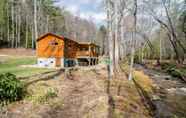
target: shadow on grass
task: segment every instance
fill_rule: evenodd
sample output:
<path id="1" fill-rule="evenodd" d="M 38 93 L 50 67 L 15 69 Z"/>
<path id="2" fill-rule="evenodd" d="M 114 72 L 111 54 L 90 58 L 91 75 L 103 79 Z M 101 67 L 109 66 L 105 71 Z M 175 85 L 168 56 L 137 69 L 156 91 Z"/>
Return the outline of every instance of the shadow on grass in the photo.
<path id="1" fill-rule="evenodd" d="M 49 74 L 49 72 L 38 76 L 33 76 L 37 78 L 38 79 L 35 79 L 26 83 L 25 86 L 26 87 L 27 87 L 32 84 L 36 83 L 40 81 L 47 81 L 55 78 L 56 77 L 60 76 L 63 72 L 64 74 L 64 70 L 60 70 L 56 72 L 57 73 L 51 74 L 46 76 L 45 74 Z"/>
<path id="2" fill-rule="evenodd" d="M 109 97 L 108 102 L 109 106 L 108 111 L 109 111 L 108 118 L 113 118 L 114 117 L 115 109 L 115 103 L 113 98 L 111 94 L 110 93 L 110 85 L 111 83 L 110 82 L 111 80 L 106 81 L 108 82 L 107 85 L 107 89 L 108 99 Z"/>
<path id="3" fill-rule="evenodd" d="M 38 74 L 32 75 L 33 76 L 22 77 L 18 77 L 19 80 L 28 80 L 30 78 L 36 77 L 40 77 L 40 76 L 52 73 L 56 72 L 56 70 L 54 71 L 49 71 Z"/>
<path id="4" fill-rule="evenodd" d="M 155 116 L 155 113 L 156 107 L 153 103 L 150 96 L 149 96 L 148 92 L 147 92 L 140 86 L 141 85 L 137 83 L 135 79 L 133 79 L 133 81 L 137 90 L 139 94 L 143 100 L 142 101 L 144 105 L 149 112 L 149 113 L 151 116 Z"/>

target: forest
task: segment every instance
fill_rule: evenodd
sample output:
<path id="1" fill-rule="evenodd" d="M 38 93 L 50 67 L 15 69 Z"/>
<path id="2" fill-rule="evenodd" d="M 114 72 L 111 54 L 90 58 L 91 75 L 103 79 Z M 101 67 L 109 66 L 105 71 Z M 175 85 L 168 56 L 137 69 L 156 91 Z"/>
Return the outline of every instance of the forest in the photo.
<path id="1" fill-rule="evenodd" d="M 0 42 L 1 40 L 1 47 L 16 48 L 35 48 L 36 39 L 40 36 L 46 33 L 50 32 L 69 37 L 75 40 L 88 41 L 95 41 L 95 37 L 97 33 L 99 33 L 96 26 L 94 22 L 90 20 L 90 21 L 80 18 L 77 13 L 77 15 L 73 15 L 68 11 L 66 10 L 64 6 L 60 7 L 56 5 L 55 6 L 56 1 L 50 0 L 1 0 L 0 7 L 1 11 L 1 15 L 0 22 L 1 28 L 0 32 L 1 36 Z M 103 30 L 105 30 L 104 27 Z"/>
<path id="2" fill-rule="evenodd" d="M 1 26 L 0 35 L 1 47 L 18 48 L 35 48 L 35 40 L 40 36 L 45 33 L 50 32 L 66 36 L 78 41 L 86 41 L 95 42 L 101 44 L 102 49 L 102 53 L 108 54 L 108 52 L 112 52 L 108 48 L 108 42 L 111 41 L 110 43 L 114 44 L 116 49 L 113 49 L 116 56 L 114 60 L 117 61 L 122 58 L 131 53 L 132 48 L 136 48 L 134 52 L 136 52 L 137 58 L 143 60 L 142 58 L 165 59 L 176 59 L 179 63 L 183 63 L 186 49 L 185 48 L 185 39 L 186 35 L 185 22 L 185 0 L 178 1 L 174 0 L 173 1 L 167 0 L 148 1 L 148 0 L 143 1 L 141 0 L 137 1 L 136 6 L 131 0 L 114 2 L 112 1 L 103 1 L 101 7 L 107 11 L 107 17 L 110 17 L 110 20 L 105 20 L 110 26 L 101 26 L 97 27 L 93 21 L 84 19 L 77 15 L 73 15 L 65 9 L 65 6 L 60 7 L 54 4 L 57 1 L 49 0 L 29 0 L 31 1 L 23 0 L 2 0 L 0 8 L 1 10 L 0 24 Z M 135 38 L 134 42 L 131 36 L 131 35 L 135 34 Z M 109 29 L 106 32 L 106 27 Z M 109 38 L 106 37 L 107 33 Z M 131 47 L 126 49 L 127 46 Z M 134 34 L 134 30 L 136 30 Z"/>
<path id="3" fill-rule="evenodd" d="M 186 19 L 186 0 L 85 0 L 0 0 L 0 118 L 102 118 L 186 118 Z"/>
<path id="4" fill-rule="evenodd" d="M 144 59 L 155 59 L 159 61 L 166 60 L 174 60 L 178 63 L 183 64 L 185 57 L 185 43 L 186 45 L 185 38 L 186 34 L 185 33 L 186 22 L 185 17 L 185 1 L 167 0 L 160 0 L 152 1 L 148 0 L 120 1 L 110 1 L 108 0 L 107 3 L 108 31 L 108 36 L 110 53 L 110 57 L 114 62 L 111 68 L 115 68 L 116 71 L 119 67 L 117 66 L 121 58 L 127 55 L 131 55 L 131 69 L 135 60 L 139 62 L 139 61 L 143 63 Z"/>

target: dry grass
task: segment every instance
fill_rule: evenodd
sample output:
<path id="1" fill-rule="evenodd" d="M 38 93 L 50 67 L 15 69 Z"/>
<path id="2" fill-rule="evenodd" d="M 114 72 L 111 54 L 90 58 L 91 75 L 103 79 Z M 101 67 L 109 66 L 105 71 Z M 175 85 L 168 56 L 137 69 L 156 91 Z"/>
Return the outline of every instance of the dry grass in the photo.
<path id="1" fill-rule="evenodd" d="M 5 49 L 0 49 L 0 55 L 4 55 L 17 56 L 35 56 L 35 50 L 22 48 L 15 48 L 17 49 L 13 48 L 14 49 L 8 48 L 3 48 Z"/>
<path id="2" fill-rule="evenodd" d="M 79 117 L 84 118 L 90 117 L 90 118 L 94 117 L 101 118 L 106 118 L 108 111 L 108 103 L 107 105 L 108 99 L 106 92 L 105 94 L 104 85 L 104 79 L 101 79 L 100 75 L 95 72 L 92 70 L 81 70 L 77 71 L 73 71 L 72 74 L 73 77 L 70 79 L 64 79 L 64 75 L 63 74 L 56 78 L 52 78 L 49 80 L 45 80 L 43 79 L 40 81 L 35 82 L 31 84 L 27 87 L 28 92 L 28 96 L 22 101 L 15 104 L 8 105 L 9 113 L 7 118 L 12 114 L 16 117 L 13 118 L 22 118 L 29 117 L 27 118 L 38 116 L 38 117 L 42 117 L 61 118 L 61 116 L 66 117 L 75 118 Z"/>
<path id="3" fill-rule="evenodd" d="M 108 100 L 107 86 L 108 82 L 107 77 L 107 71 L 106 66 L 100 65 L 97 67 L 93 67 L 89 69 L 87 68 L 81 69 L 72 73 L 72 79 L 65 79 L 63 74 L 59 77 L 48 80 L 44 80 L 33 83 L 30 85 L 28 87 L 29 96 L 22 102 L 24 103 L 19 103 L 10 106 L 14 114 L 18 113 L 18 117 L 14 118 L 34 117 L 34 115 L 45 117 L 49 117 L 60 118 L 62 115 L 68 117 L 75 118 L 78 116 L 82 118 L 90 118 L 94 117 L 99 118 L 104 118 L 108 117 L 108 112 L 109 114 L 108 107 L 109 107 Z M 144 105 L 143 101 L 136 88 L 134 83 L 123 78 L 123 74 L 119 74 L 121 79 L 115 79 L 110 81 L 110 93 L 112 97 L 114 106 L 112 114 L 113 118 L 151 118 L 148 110 Z M 146 91 L 151 92 L 152 83 L 148 77 L 142 72 L 135 72 L 135 78 L 138 83 L 144 87 Z"/>
<path id="4" fill-rule="evenodd" d="M 115 104 L 114 114 L 114 118 L 121 118 L 125 117 L 132 118 L 151 118 L 151 111 L 147 107 L 145 102 L 144 97 L 141 96 L 141 94 L 136 86 L 133 81 L 129 81 L 125 79 L 114 79 L 116 80 L 112 80 L 110 84 L 110 90 L 111 94 L 113 97 Z M 134 71 L 134 74 L 133 72 L 135 82 L 141 87 L 140 89 L 150 96 L 153 92 L 153 82 L 148 76 L 143 73 L 143 71 Z M 129 73 L 129 66 L 127 62 L 120 64 L 122 65 L 121 68 L 122 69 L 124 73 Z"/>
<path id="5" fill-rule="evenodd" d="M 134 71 L 134 78 L 139 85 L 147 92 L 150 94 L 151 93 L 153 93 L 153 83 L 152 79 L 149 78 L 149 76 L 145 75 L 143 71 Z"/>
<path id="6" fill-rule="evenodd" d="M 139 85 L 140 83 L 141 88 L 142 86 L 144 90 L 150 93 L 154 92 L 153 91 L 153 88 L 154 84 L 151 78 L 142 71 L 138 71 L 134 70 L 133 74 L 134 78 Z M 128 62 L 123 62 L 121 67 L 124 73 L 129 73 L 129 67 L 130 69 Z"/>
<path id="7" fill-rule="evenodd" d="M 37 84 L 34 88 L 33 90 L 33 88 L 29 90 L 29 97 L 28 95 L 27 99 L 32 102 L 37 104 L 44 103 L 48 103 L 49 100 L 53 98 L 57 97 L 58 92 L 57 89 L 49 86 L 45 86 L 47 85 L 40 83 L 42 84 Z"/>
<path id="8" fill-rule="evenodd" d="M 125 117 L 132 118 L 151 118 L 151 115 L 150 117 L 149 112 L 145 107 L 141 98 L 141 97 L 136 89 L 136 88 L 132 81 L 124 80 L 113 80 L 112 82 L 111 80 L 110 92 L 113 97 L 114 102 L 115 106 L 114 112 L 113 114 L 114 118 L 121 118 Z"/>

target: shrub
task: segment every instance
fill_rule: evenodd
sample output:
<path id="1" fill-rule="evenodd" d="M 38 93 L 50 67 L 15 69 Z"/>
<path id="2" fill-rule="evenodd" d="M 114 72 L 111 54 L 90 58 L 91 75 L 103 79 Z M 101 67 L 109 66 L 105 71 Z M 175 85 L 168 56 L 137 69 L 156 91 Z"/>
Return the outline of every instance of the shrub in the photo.
<path id="1" fill-rule="evenodd" d="M 172 68 L 168 70 L 168 72 L 171 76 L 179 78 L 182 78 L 183 77 L 183 73 L 179 70 L 174 68 Z"/>
<path id="2" fill-rule="evenodd" d="M 175 64 L 163 63 L 162 62 L 161 67 L 163 70 L 168 70 L 172 68 L 175 68 L 177 66 Z"/>
<path id="3" fill-rule="evenodd" d="M 181 69 L 177 69 L 176 65 L 174 64 L 165 63 L 161 65 L 162 69 L 169 73 L 170 75 L 174 77 L 181 78 L 183 77 L 183 73 L 179 70 Z"/>
<path id="4" fill-rule="evenodd" d="M 1 74 L 0 77 L 0 103 L 4 103 L 11 102 L 18 100 L 19 100 L 23 97 L 24 93 L 24 86 L 22 82 L 20 80 L 16 79 L 16 76 L 10 73 L 5 73 L 7 74 Z"/>
<path id="5" fill-rule="evenodd" d="M 52 98 L 57 97 L 57 91 L 53 88 L 49 88 L 46 94 L 46 98 Z"/>
<path id="6" fill-rule="evenodd" d="M 48 103 L 49 100 L 53 98 L 57 97 L 57 90 L 53 88 L 47 88 L 39 87 L 37 92 L 32 94 L 31 96 L 28 96 L 28 100 L 32 101 L 34 103 Z"/>

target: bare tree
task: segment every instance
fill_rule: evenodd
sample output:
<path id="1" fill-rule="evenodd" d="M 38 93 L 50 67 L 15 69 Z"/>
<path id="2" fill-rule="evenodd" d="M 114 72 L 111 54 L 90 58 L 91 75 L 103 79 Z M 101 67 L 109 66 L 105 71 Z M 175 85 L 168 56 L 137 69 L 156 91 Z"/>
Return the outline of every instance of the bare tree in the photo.
<path id="1" fill-rule="evenodd" d="M 34 0 L 34 31 L 35 35 L 33 36 L 35 36 L 35 40 L 38 38 L 38 34 L 37 21 L 37 0 Z M 36 41 L 34 41 L 34 42 L 35 42 Z"/>
<path id="2" fill-rule="evenodd" d="M 130 69 L 129 78 L 127 79 L 132 80 L 133 77 L 132 76 L 133 71 L 134 59 L 135 51 L 136 39 L 137 27 L 136 29 L 137 23 L 137 11 L 138 7 L 137 0 L 134 0 L 134 11 L 133 15 L 134 19 L 134 23 L 132 35 L 132 44 L 131 49 L 132 47 L 131 52 L 131 56 Z"/>
<path id="3" fill-rule="evenodd" d="M 107 21 L 108 35 L 109 49 L 109 60 L 110 58 L 109 72 L 111 79 L 114 75 L 114 66 L 113 61 L 114 63 L 113 54 L 114 48 L 113 50 L 114 46 L 113 48 L 113 41 L 112 26 L 112 1 L 110 0 L 106 0 L 106 4 L 107 16 Z"/>
<path id="4" fill-rule="evenodd" d="M 175 28 L 173 24 L 172 19 L 170 15 L 169 10 L 166 4 L 166 2 L 170 2 L 171 1 L 160 0 L 159 3 L 165 11 L 166 16 L 167 20 L 167 23 L 160 18 L 162 17 L 160 17 L 155 13 L 153 8 L 151 4 L 150 6 L 150 3 L 146 1 L 143 2 L 146 3 L 149 10 L 150 10 L 150 14 L 154 19 L 156 21 L 161 25 L 159 26 L 162 26 L 164 30 L 166 30 L 169 34 L 168 38 L 171 43 L 177 58 L 178 62 L 178 63 L 182 63 L 183 61 L 183 56 L 181 53 L 180 55 L 179 48 L 181 48 L 183 53 L 186 53 L 186 50 L 184 46 L 180 40 L 178 39 Z"/>
<path id="5" fill-rule="evenodd" d="M 11 23 L 12 31 L 11 43 L 11 47 L 14 48 L 14 39 L 15 41 L 14 32 L 14 0 L 12 0 L 11 3 L 11 19 L 12 25 Z"/>

